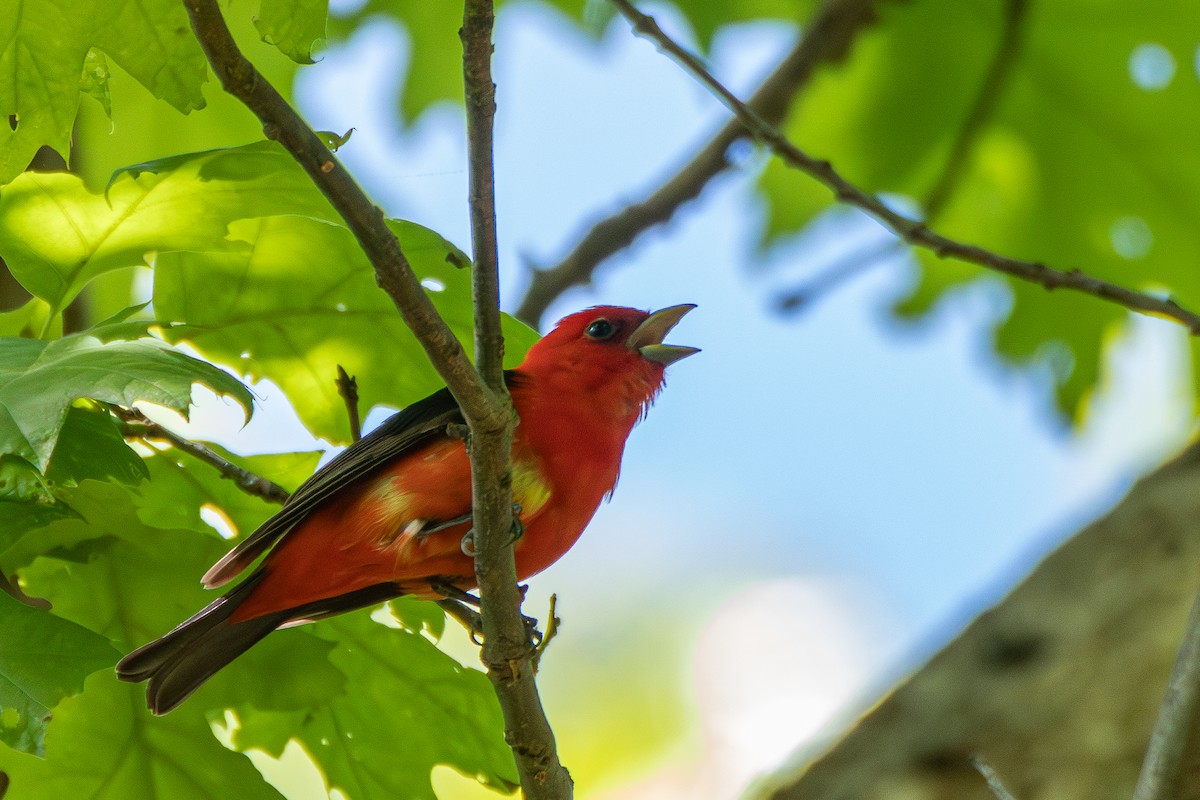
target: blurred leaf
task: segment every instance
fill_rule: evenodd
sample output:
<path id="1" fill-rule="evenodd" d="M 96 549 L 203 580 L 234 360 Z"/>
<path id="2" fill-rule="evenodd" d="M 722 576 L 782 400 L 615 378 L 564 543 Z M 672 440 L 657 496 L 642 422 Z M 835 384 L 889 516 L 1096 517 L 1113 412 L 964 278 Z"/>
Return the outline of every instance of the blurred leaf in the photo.
<path id="1" fill-rule="evenodd" d="M 238 251 L 162 254 L 157 261 L 154 306 L 160 318 L 186 322 L 163 331 L 168 340 L 186 342 L 207 358 L 230 367 L 251 380 L 269 379 L 284 390 L 304 424 L 316 435 L 342 444 L 349 440 L 348 420 L 334 381 L 338 364 L 357 377 L 363 411 L 378 405 L 401 407 L 441 387 L 442 382 L 388 297 L 378 289 L 373 269 L 347 229 L 308 218 L 278 216 L 232 224 L 230 237 L 245 242 Z M 472 347 L 471 292 L 465 254 L 433 232 L 410 222 L 391 222 L 416 274 L 427 281 L 434 304 L 468 350 Z M 514 366 L 537 337 L 531 330 L 506 316 L 504 323 L 507 363 Z"/>
<path id="2" fill-rule="evenodd" d="M 96 62 L 87 58 L 93 47 L 120 64 L 156 97 L 184 112 L 205 105 L 200 88 L 206 76 L 205 59 L 191 31 L 183 6 L 173 0 L 46 0 L 36 3 L 20 3 L 0 16 L 0 119 L 16 118 L 16 126 L 0 125 L 0 184 L 6 183 L 24 170 L 41 145 L 49 145 L 65 157 L 80 96 L 81 76 L 88 69 L 81 84 L 92 94 L 97 87 Z"/>
<path id="3" fill-rule="evenodd" d="M 508 790 L 518 781 L 511 753 L 504 741 L 501 713 L 488 679 L 480 672 L 462 667 L 418 634 L 377 624 L 361 613 L 316 623 L 314 633 L 337 643 L 329 659 L 346 674 L 351 690 L 313 708 L 291 712 L 267 712 L 238 708 L 239 727 L 233 741 L 240 750 L 257 746 L 278 757 L 288 740 L 297 739 L 322 768 L 330 784 L 355 800 L 402 797 L 436 800 L 429 779 L 432 766 L 446 764 L 489 785 Z M 403 713 L 388 713 L 387 709 L 403 709 Z"/>
<path id="4" fill-rule="evenodd" d="M 297 63 L 313 64 L 312 50 L 325 39 L 326 20 L 328 13 L 328 0 L 262 0 L 260 14 L 253 20 L 264 40 L 274 44 L 282 52 Z"/>
<path id="5" fill-rule="evenodd" d="M 72 485 L 86 479 L 115 481 L 129 485 L 135 485 L 148 477 L 148 471 L 142 460 L 127 444 L 111 415 L 99 409 L 87 409 L 73 406 L 69 408 L 46 472 L 47 479 L 55 483 Z"/>
<path id="6" fill-rule="evenodd" d="M 39 755 L 43 754 L 43 741 L 50 711 L 62 698 L 82 692 L 85 677 L 94 671 L 114 665 L 119 655 L 106 638 L 48 612 L 32 608 L 0 591 L 0 698 L 0 739 L 12 748 Z"/>
<path id="7" fill-rule="evenodd" d="M 426 600 L 421 600 L 411 596 L 406 596 L 390 601 L 389 606 L 394 620 L 412 633 L 425 633 L 436 642 L 443 636 L 446 622 L 446 614 L 437 604 Z"/>
<path id="8" fill-rule="evenodd" d="M 1155 0 L 1132 7 L 1114 0 L 1024 5 L 1015 61 L 953 181 L 954 189 L 934 224 L 942 233 L 1003 253 L 1089 274 L 1135 288 L 1171 291 L 1184 306 L 1200 307 L 1200 274 L 1189 266 L 1200 260 L 1200 238 L 1190 209 L 1200 205 L 1200 163 L 1191 157 L 1193 132 L 1200 128 L 1200 88 L 1192 73 L 1200 6 Z M 968 4 L 933 0 L 923 3 L 882 5 L 880 21 L 861 37 L 845 67 L 825 71 L 798 102 L 788 127 L 790 137 L 817 156 L 830 159 L 846 176 L 868 190 L 900 193 L 921 201 L 940 178 L 999 45 L 1009 4 L 1004 0 Z M 1000 355 L 1017 363 L 1050 365 L 1061 408 L 1078 413 L 1099 373 L 1103 350 L 1114 324 L 1127 318 L 1121 309 L 1099 300 L 1052 295 L 1033 285 L 1010 281 L 1016 299 L 1011 314 L 998 329 L 995 344 Z M 762 179 L 771 206 L 767 234 L 773 238 L 800 227 L 833 201 L 829 192 L 773 162 Z M 945 263 L 921 254 L 921 281 L 900 305 L 902 314 L 924 313 L 948 288 L 981 275 L 977 268 Z M 1139 63 L 1149 51 L 1158 67 L 1148 75 Z"/>
<path id="9" fill-rule="evenodd" d="M 169 407 L 186 414 L 191 402 L 192 385 L 199 383 L 234 398 L 249 415 L 253 398 L 242 384 L 225 372 L 153 340 L 104 344 L 83 333 L 50 342 L 15 338 L 0 338 L 0 454 L 15 454 L 44 469 L 56 445 L 69 405 L 80 397 L 126 405 L 142 400 Z"/>

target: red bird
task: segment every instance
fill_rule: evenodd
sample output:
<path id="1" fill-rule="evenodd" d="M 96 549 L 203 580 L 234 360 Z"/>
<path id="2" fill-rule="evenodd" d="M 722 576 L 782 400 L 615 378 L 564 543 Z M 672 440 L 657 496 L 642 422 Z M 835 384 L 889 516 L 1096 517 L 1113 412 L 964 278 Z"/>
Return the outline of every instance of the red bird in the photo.
<path id="1" fill-rule="evenodd" d="M 148 680 L 147 703 L 156 715 L 172 710 L 211 676 L 276 628 L 376 604 L 406 594 L 437 599 L 439 585 L 467 591 L 475 586 L 473 559 L 463 541 L 471 527 L 471 486 L 469 462 L 463 441 L 448 435 L 446 426 L 464 421 L 449 391 L 444 389 L 395 414 L 374 431 L 348 448 L 298 488 L 278 513 L 216 563 L 202 579 L 207 588 L 223 586 L 266 553 L 261 565 L 235 588 L 161 638 L 130 653 L 116 667 L 120 679 L 135 682 Z M 663 344 L 663 338 L 694 305 L 677 305 L 653 313 L 622 307 L 601 306 L 569 315 L 530 349 L 522 365 L 504 375 L 520 420 L 514 432 L 512 486 L 524 534 L 514 544 L 518 578 L 524 580 L 551 565 L 576 542 L 603 499 L 615 488 L 626 438 L 663 386 L 665 366 L 697 352 L 695 348 Z"/>

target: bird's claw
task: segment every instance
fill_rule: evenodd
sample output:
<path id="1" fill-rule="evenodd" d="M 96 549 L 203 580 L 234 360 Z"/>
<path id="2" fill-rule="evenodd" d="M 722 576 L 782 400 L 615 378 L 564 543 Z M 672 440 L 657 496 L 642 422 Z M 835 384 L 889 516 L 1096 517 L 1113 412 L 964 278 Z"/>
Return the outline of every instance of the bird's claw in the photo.
<path id="1" fill-rule="evenodd" d="M 523 510 L 521 504 L 514 502 L 512 505 L 512 512 L 513 516 L 511 530 L 511 538 L 508 544 L 512 545 L 521 539 L 524 534 L 525 527 L 520 517 Z"/>
<path id="2" fill-rule="evenodd" d="M 521 539 L 524 534 L 524 524 L 519 517 L 523 510 L 520 503 L 512 503 L 512 509 L 513 519 L 511 529 L 512 536 L 508 544 L 512 545 Z M 463 554 L 471 558 L 477 557 L 479 551 L 475 548 L 475 533 L 473 527 L 463 537 L 460 544 L 460 548 Z"/>

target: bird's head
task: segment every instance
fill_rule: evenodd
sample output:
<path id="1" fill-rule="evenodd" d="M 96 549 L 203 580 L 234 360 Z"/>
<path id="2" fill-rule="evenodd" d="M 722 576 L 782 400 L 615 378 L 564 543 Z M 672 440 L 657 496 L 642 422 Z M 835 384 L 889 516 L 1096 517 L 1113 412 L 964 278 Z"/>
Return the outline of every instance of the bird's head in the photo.
<path id="1" fill-rule="evenodd" d="M 571 384 L 588 392 L 598 399 L 607 396 L 636 406 L 639 410 L 651 401 L 662 385 L 665 367 L 699 351 L 695 348 L 663 343 L 664 337 L 695 305 L 682 304 L 652 312 L 617 306 L 598 306 L 574 313 L 564 318 L 544 337 L 531 348 L 518 371 L 531 375 Z"/>

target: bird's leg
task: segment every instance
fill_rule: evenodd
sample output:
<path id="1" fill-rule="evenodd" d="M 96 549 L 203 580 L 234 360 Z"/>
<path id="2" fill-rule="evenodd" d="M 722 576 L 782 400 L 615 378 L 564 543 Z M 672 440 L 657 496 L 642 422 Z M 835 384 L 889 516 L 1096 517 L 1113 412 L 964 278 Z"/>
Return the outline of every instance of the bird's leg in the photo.
<path id="1" fill-rule="evenodd" d="M 513 519 L 512 520 L 510 545 L 514 544 L 521 539 L 524 533 L 524 524 L 519 517 L 523 510 L 521 504 L 513 502 L 512 507 Z M 464 555 L 475 558 L 478 554 L 475 544 L 474 528 L 472 528 L 463 536 L 460 547 Z M 470 519 L 471 515 L 464 516 L 442 524 L 437 528 L 426 531 L 422 530 L 422 535 L 428 532 L 432 532 Z"/>
<path id="2" fill-rule="evenodd" d="M 445 598 L 450 599 L 478 608 L 480 604 L 479 598 L 475 595 L 461 589 L 449 581 L 440 579 L 435 579 L 430 581 L 430 588 L 435 592 L 441 595 Z"/>
<path id="3" fill-rule="evenodd" d="M 467 630 L 472 642 L 478 646 L 482 645 L 483 628 L 481 615 L 461 601 L 449 598 L 444 598 L 436 602 L 444 611 L 459 621 Z"/>
<path id="4" fill-rule="evenodd" d="M 472 513 L 467 513 L 444 521 L 430 520 L 425 522 L 416 533 L 416 538 L 422 538 L 472 520 Z"/>
<path id="5" fill-rule="evenodd" d="M 476 610 L 481 604 L 479 597 L 458 587 L 447 581 L 434 579 L 430 581 L 430 589 L 442 596 L 442 600 L 437 601 L 442 608 L 467 628 L 472 640 L 477 644 L 481 644 L 482 628 L 482 618 Z M 536 647 L 544 638 L 538 627 L 539 621 L 535 618 L 522 615 L 522 621 Z M 518 586 L 523 599 L 528 588 L 526 584 Z"/>

